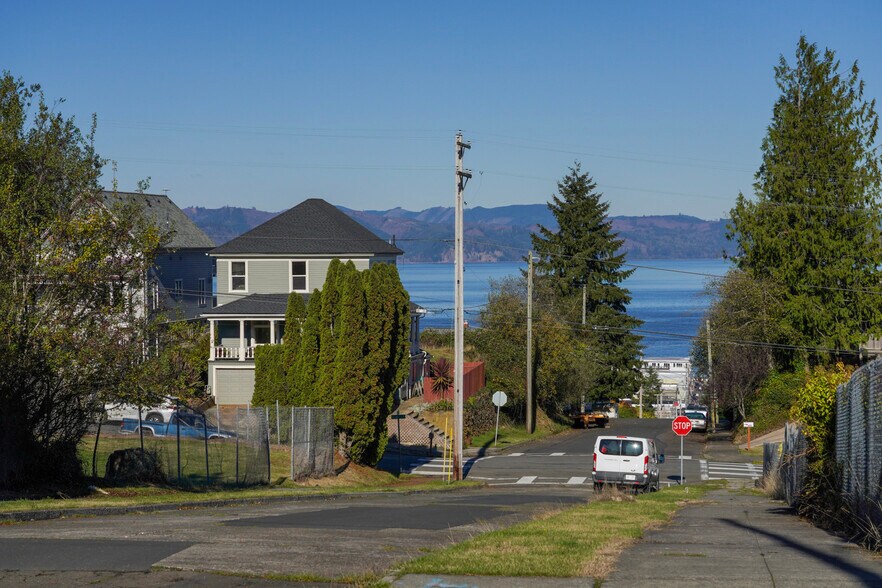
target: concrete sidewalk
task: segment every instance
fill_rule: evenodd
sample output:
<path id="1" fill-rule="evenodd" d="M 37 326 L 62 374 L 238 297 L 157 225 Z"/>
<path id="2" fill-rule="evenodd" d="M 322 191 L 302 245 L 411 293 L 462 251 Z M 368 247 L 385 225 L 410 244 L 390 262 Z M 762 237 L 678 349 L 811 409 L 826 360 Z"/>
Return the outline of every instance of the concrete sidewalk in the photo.
<path id="1" fill-rule="evenodd" d="M 603 584 L 604 588 L 641 585 L 675 583 L 679 588 L 706 586 L 766 586 L 779 588 L 786 586 L 882 586 L 882 558 L 814 527 L 796 516 L 784 504 L 745 490 L 728 489 L 709 493 L 704 503 L 686 507 L 678 513 L 672 523 L 646 534 L 642 540 L 625 551 L 618 560 L 615 570 Z"/>

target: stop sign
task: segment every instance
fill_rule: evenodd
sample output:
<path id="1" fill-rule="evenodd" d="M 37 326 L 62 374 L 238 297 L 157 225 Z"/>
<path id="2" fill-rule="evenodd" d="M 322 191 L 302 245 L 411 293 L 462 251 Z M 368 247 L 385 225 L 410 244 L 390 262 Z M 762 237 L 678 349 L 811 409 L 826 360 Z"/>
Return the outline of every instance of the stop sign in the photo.
<path id="1" fill-rule="evenodd" d="M 692 424 L 689 418 L 681 415 L 675 418 L 672 423 L 672 429 L 674 433 L 680 436 L 686 436 L 692 429 Z"/>

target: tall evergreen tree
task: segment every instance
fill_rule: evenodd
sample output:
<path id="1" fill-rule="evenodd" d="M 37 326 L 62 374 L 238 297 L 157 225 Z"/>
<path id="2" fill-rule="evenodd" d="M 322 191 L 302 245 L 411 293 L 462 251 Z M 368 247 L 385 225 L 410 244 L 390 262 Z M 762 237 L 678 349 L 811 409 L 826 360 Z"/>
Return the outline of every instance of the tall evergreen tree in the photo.
<path id="1" fill-rule="evenodd" d="M 367 303 L 361 275 L 350 261 L 341 267 L 337 276 L 339 296 L 339 318 L 334 326 L 337 333 L 337 345 L 331 381 L 335 410 L 335 425 L 345 435 L 344 443 L 354 461 L 363 462 L 372 436 L 373 420 L 370 413 L 375 410 L 370 397 L 364 393 L 369 391 L 373 382 L 369 381 L 367 361 L 368 341 L 366 326 L 366 313 Z"/>
<path id="2" fill-rule="evenodd" d="M 535 270 L 541 279 L 549 283 L 555 293 L 558 307 L 570 309 L 567 319 L 574 324 L 581 320 L 583 289 L 585 297 L 586 328 L 576 327 L 579 336 L 589 344 L 587 361 L 603 363 L 608 369 L 600 370 L 599 384 L 603 394 L 624 394 L 636 391 L 639 384 L 640 338 L 632 331 L 643 323 L 627 314 L 626 309 L 631 299 L 629 291 L 620 284 L 632 274 L 633 269 L 624 269 L 625 257 L 620 251 L 623 242 L 613 230 L 607 215 L 609 204 L 601 200 L 596 184 L 587 172 L 583 173 L 578 161 L 558 184 L 558 192 L 548 205 L 560 227 L 556 232 L 542 225 L 532 237 L 533 247 L 538 259 Z"/>
<path id="3" fill-rule="evenodd" d="M 317 366 L 315 388 L 313 392 L 314 396 L 325 399 L 325 402 L 331 402 L 334 397 L 333 391 L 334 363 L 337 351 L 337 346 L 340 296 L 339 276 L 343 265 L 338 258 L 331 259 L 322 291 L 320 319 L 319 346 L 319 358 Z"/>
<path id="4" fill-rule="evenodd" d="M 882 261 L 881 217 L 879 208 L 880 172 L 875 139 L 879 123 L 874 100 L 866 101 L 856 62 L 843 73 L 833 50 L 820 51 L 803 36 L 799 39 L 793 66 L 782 55 L 774 76 L 781 93 L 773 108 L 772 120 L 762 144 L 763 161 L 756 175 L 755 199 L 750 201 L 740 194 L 731 215 L 729 238 L 738 242 L 738 268 L 786 287 L 783 316 L 787 329 L 797 332 L 795 344 L 826 349 L 856 351 L 869 334 L 879 334 L 882 311 L 878 294 Z M 822 362 L 830 356 L 821 350 L 810 358 Z M 848 361 L 858 360 L 856 354 L 833 353 Z"/>
<path id="5" fill-rule="evenodd" d="M 322 291 L 315 289 L 311 295 L 307 308 L 306 315 L 300 335 L 299 349 L 288 369 L 287 379 L 289 392 L 289 403 L 293 406 L 322 406 L 328 403 L 329 399 L 317 393 L 316 381 L 317 377 L 317 369 L 320 352 Z"/>

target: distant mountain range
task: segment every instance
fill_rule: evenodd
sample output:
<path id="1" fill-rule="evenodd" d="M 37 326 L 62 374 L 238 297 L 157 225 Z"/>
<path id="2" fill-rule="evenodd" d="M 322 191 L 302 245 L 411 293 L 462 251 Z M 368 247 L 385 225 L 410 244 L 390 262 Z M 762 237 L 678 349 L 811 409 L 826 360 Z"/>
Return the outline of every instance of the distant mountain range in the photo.
<path id="1" fill-rule="evenodd" d="M 667 259 L 720 258 L 724 252 L 732 253 L 733 247 L 725 238 L 726 219 L 709 221 L 686 215 L 665 215 L 661 216 L 625 216 L 611 217 L 614 229 L 624 241 L 623 249 L 630 259 Z M 522 259 L 531 247 L 530 234 L 542 225 L 556 230 L 556 221 L 545 204 L 469 208 L 464 212 L 465 254 L 467 261 L 514 261 Z M 438 207 L 417 211 L 401 209 L 359 211 L 343 207 L 337 207 L 384 239 L 395 239 L 396 244 L 406 252 L 401 262 L 453 262 L 454 208 Z M 251 208 L 226 207 L 215 209 L 189 207 L 184 209 L 189 218 L 219 245 L 264 222 L 279 213 L 262 211 Z"/>

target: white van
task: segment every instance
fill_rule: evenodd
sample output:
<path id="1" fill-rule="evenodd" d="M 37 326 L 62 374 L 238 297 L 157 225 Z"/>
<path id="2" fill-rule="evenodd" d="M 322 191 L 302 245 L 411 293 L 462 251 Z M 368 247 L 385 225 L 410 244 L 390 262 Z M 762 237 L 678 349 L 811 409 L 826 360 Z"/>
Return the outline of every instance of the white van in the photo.
<path id="1" fill-rule="evenodd" d="M 601 490 L 604 484 L 613 484 L 645 491 L 657 491 L 659 487 L 659 464 L 664 462 L 664 455 L 658 453 L 654 439 L 624 436 L 601 436 L 596 439 L 593 457 L 593 479 L 595 492 Z"/>

